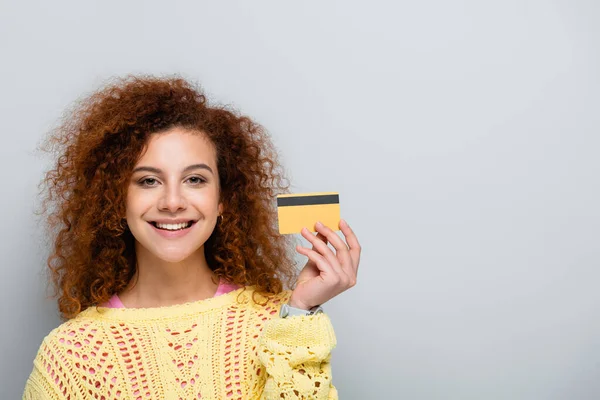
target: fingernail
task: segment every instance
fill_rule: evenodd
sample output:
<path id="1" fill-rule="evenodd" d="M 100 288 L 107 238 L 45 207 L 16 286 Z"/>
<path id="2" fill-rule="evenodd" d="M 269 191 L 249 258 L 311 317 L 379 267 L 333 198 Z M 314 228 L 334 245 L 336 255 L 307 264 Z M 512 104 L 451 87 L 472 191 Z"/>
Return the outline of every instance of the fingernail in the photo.
<path id="1" fill-rule="evenodd" d="M 319 220 L 317 223 L 316 221 L 316 226 L 319 227 L 323 227 L 323 225 Z"/>
<path id="2" fill-rule="evenodd" d="M 348 226 L 347 222 L 343 219 L 340 220 L 341 225 L 343 225 Z"/>

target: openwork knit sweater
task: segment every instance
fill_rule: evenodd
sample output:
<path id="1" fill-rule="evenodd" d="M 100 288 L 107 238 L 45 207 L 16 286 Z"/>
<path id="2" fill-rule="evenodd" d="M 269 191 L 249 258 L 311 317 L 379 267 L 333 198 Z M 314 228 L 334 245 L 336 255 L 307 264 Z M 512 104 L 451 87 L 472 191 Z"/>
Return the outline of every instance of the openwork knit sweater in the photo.
<path id="1" fill-rule="evenodd" d="M 280 305 L 289 300 L 291 290 L 267 298 L 255 294 L 255 300 L 266 305 L 256 304 L 252 299 L 255 287 L 247 286 L 213 298 L 173 306 L 149 308 L 122 308 L 90 307 L 53 330 L 45 337 L 37 353 L 32 371 L 26 383 L 23 399 L 93 399 L 116 400 L 179 399 L 183 400 L 202 399 L 338 399 L 337 391 L 332 384 L 330 362 L 331 351 L 337 344 L 331 321 L 326 314 L 279 318 Z"/>

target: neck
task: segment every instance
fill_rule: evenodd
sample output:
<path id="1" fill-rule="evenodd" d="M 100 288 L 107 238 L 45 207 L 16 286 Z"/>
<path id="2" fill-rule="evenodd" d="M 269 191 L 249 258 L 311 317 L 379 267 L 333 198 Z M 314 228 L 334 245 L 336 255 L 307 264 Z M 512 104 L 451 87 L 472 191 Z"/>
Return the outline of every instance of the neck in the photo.
<path id="1" fill-rule="evenodd" d="M 118 295 L 125 307 L 130 308 L 169 306 L 206 299 L 214 296 L 218 287 L 218 278 L 209 267 L 205 259 L 204 246 L 185 260 L 175 263 L 162 260 L 143 248 L 140 244 L 136 243 L 137 266 L 135 275 L 125 290 Z"/>

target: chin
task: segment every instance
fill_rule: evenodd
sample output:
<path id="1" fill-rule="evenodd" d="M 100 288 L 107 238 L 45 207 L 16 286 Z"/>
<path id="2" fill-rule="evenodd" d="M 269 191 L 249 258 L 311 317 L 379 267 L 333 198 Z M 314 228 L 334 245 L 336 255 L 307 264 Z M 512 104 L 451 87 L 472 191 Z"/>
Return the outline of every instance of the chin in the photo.
<path id="1" fill-rule="evenodd" d="M 178 248 L 167 249 L 163 249 L 163 251 L 156 251 L 158 248 L 155 244 L 153 253 L 155 257 L 167 262 L 172 263 L 177 263 L 185 260 L 195 255 L 197 252 L 202 251 L 202 246 L 194 250 L 176 249 Z"/>
<path id="2" fill-rule="evenodd" d="M 171 254 L 157 253 L 153 252 L 153 255 L 157 258 L 165 262 L 172 263 L 178 263 L 183 261 L 187 259 L 192 254 Z"/>

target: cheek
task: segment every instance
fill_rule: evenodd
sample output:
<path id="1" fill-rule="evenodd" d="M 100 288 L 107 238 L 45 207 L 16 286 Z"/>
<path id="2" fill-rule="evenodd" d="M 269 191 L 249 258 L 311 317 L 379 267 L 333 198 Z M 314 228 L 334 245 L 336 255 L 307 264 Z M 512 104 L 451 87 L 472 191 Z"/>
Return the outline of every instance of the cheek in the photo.
<path id="1" fill-rule="evenodd" d="M 216 190 L 207 190 L 196 193 L 192 194 L 189 198 L 190 204 L 194 204 L 199 208 L 201 208 L 206 211 L 210 209 L 215 208 L 218 203 L 218 196 Z"/>
<path id="2" fill-rule="evenodd" d="M 152 197 L 145 193 L 134 189 L 129 192 L 127 196 L 126 203 L 126 214 L 128 218 L 138 218 L 148 210 L 155 202 Z"/>

